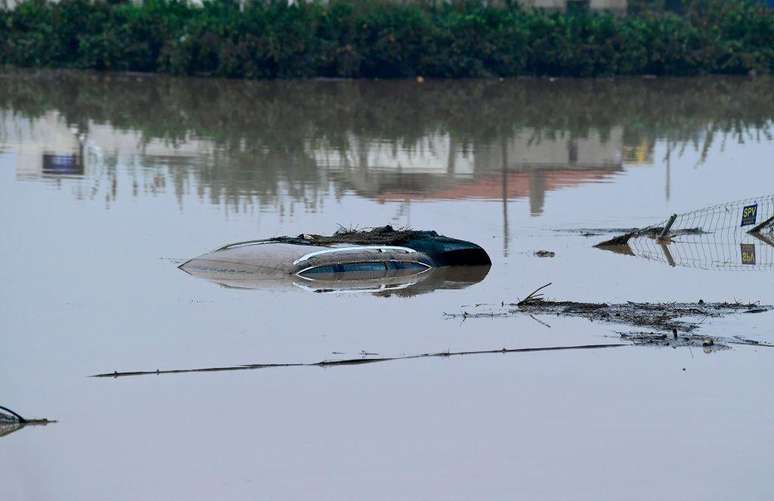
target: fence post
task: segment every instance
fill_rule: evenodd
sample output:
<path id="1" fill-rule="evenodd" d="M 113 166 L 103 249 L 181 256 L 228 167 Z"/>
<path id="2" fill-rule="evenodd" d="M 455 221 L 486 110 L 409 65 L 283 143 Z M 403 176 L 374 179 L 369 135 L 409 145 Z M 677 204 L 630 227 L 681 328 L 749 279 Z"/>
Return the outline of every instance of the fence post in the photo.
<path id="1" fill-rule="evenodd" d="M 658 237 L 658 240 L 662 240 L 665 239 L 669 232 L 677 217 L 677 214 L 673 214 L 669 219 L 667 223 Z"/>

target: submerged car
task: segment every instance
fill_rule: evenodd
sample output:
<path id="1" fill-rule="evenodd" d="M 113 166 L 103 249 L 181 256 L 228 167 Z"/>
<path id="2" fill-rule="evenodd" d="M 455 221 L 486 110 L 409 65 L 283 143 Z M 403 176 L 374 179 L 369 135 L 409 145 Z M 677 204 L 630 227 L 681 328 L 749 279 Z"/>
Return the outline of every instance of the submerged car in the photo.
<path id="1" fill-rule="evenodd" d="M 276 286 L 289 283 L 299 287 L 317 292 L 385 292 L 403 290 L 426 291 L 438 288 L 460 288 L 482 280 L 488 272 L 492 262 L 486 252 L 477 244 L 443 236 L 431 231 L 395 230 L 387 225 L 367 231 L 342 231 L 330 236 L 306 235 L 240 242 L 228 245 L 183 263 L 179 268 L 190 274 L 216 282 L 228 287 L 257 288 Z"/>

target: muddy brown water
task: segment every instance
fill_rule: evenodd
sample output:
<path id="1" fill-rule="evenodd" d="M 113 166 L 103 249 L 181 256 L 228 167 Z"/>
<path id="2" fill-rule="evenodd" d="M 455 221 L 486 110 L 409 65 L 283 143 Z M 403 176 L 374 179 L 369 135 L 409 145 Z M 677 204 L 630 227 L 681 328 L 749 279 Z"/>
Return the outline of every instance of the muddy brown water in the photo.
<path id="1" fill-rule="evenodd" d="M 28 427 L 0 438 L 0 498 L 6 500 L 91 499 L 603 499 L 770 499 L 774 493 L 769 471 L 774 463 L 774 350 L 748 346 L 707 354 L 699 349 L 632 348 L 607 350 L 520 352 L 359 365 L 97 379 L 87 375 L 118 370 L 156 370 L 268 363 L 302 363 L 374 353 L 380 356 L 606 344 L 617 326 L 559 317 L 450 320 L 442 315 L 470 304 L 516 300 L 550 281 L 546 297 L 584 301 L 774 301 L 770 250 L 759 246 L 749 267 L 750 250 L 724 241 L 728 264 L 701 265 L 712 248 L 673 249 L 673 263 L 593 249 L 604 236 L 584 237 L 582 228 L 642 228 L 674 213 L 769 192 L 774 184 L 774 80 L 713 78 L 603 81 L 321 82 L 244 82 L 82 74 L 13 72 L 0 75 L 0 303 L 2 402 L 22 414 L 59 420 L 47 427 Z M 385 224 L 435 230 L 482 244 L 494 262 L 485 279 L 464 289 L 424 290 L 420 293 L 312 293 L 289 284 L 236 290 L 190 276 L 175 267 L 184 260 L 233 241 Z M 701 332 L 774 342 L 774 313 L 708 319 Z M 538 250 L 556 252 L 549 260 L 534 256 Z"/>

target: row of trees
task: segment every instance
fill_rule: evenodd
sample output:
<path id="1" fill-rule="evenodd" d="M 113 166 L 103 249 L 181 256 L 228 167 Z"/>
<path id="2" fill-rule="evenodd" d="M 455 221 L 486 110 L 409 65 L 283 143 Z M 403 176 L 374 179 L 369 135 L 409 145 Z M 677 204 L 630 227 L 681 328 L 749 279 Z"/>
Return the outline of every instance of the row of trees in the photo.
<path id="1" fill-rule="evenodd" d="M 211 0 L 198 7 L 179 0 L 148 0 L 140 4 L 85 0 L 63 0 L 57 3 L 29 0 L 11 9 L 0 9 L 0 65 L 156 72 L 186 75 L 209 75 L 238 78 L 354 77 L 359 78 L 450 77 L 480 77 L 530 75 L 571 76 L 633 75 L 637 74 L 686 75 L 705 73 L 766 73 L 774 71 L 774 14 L 766 6 L 751 0 L 682 0 L 679 12 L 658 1 L 633 1 L 630 16 L 591 12 L 564 13 L 522 9 L 517 2 L 403 2 L 368 0 L 336 0 L 313 2 Z"/>

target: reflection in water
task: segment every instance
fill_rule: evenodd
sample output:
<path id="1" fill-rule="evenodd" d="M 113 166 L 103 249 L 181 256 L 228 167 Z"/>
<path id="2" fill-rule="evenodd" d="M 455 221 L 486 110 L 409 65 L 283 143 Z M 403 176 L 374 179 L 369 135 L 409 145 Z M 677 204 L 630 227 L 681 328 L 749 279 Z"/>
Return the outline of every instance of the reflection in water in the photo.
<path id="1" fill-rule="evenodd" d="M 23 428 L 25 425 L 18 423 L 0 423 L 0 438 L 11 434 Z"/>
<path id="2" fill-rule="evenodd" d="M 529 197 L 532 215 L 539 215 L 543 209 L 545 192 L 567 186 L 601 180 L 622 170 L 622 127 L 615 127 L 604 139 L 593 129 L 586 137 L 574 138 L 567 133 L 543 138 L 539 132 L 531 128 L 518 130 L 511 135 L 494 142 L 485 142 L 468 150 L 456 143 L 451 134 L 427 136 L 402 151 L 393 145 L 378 143 L 364 144 L 355 137 L 351 137 L 343 149 L 319 149 L 313 152 L 316 164 L 330 173 L 332 178 L 362 196 L 382 201 L 477 198 L 488 199 Z"/>
<path id="3" fill-rule="evenodd" d="M 296 275 L 291 275 L 268 277 L 264 274 L 245 272 L 224 272 L 212 269 L 183 269 L 194 277 L 205 279 L 224 287 L 243 289 L 289 289 L 294 288 L 317 293 L 370 293 L 375 295 L 408 297 L 443 289 L 462 289 L 482 281 L 489 272 L 490 266 L 436 267 L 416 274 L 397 276 L 388 276 L 350 280 L 306 280 Z"/>
<path id="4" fill-rule="evenodd" d="M 627 245 L 602 248 L 617 253 L 631 255 L 654 261 L 661 262 L 673 267 L 687 267 L 711 270 L 748 271 L 774 271 L 774 237 L 764 234 L 753 235 L 741 233 L 738 238 L 725 240 L 713 234 L 701 234 L 699 235 L 685 235 L 671 242 L 661 242 L 657 239 L 646 236 L 632 238 Z"/>
<path id="5" fill-rule="evenodd" d="M 82 158 L 82 148 L 78 148 L 78 152 L 66 154 L 58 153 L 42 153 L 42 163 L 41 172 L 45 175 L 54 175 L 58 176 L 71 175 L 76 176 L 84 174 Z"/>
<path id="6" fill-rule="evenodd" d="M 381 202 L 399 202 L 398 215 L 410 224 L 410 206 L 414 201 L 476 198 L 502 201 L 503 252 L 508 255 L 508 200 L 528 198 L 530 215 L 542 214 L 549 191 L 590 183 L 605 182 L 630 167 L 653 165 L 654 146 L 661 141 L 666 146 L 665 198 L 671 193 L 670 161 L 688 148 L 697 149 L 705 160 L 714 142 L 767 140 L 770 136 L 774 107 L 771 78 L 746 79 L 728 78 L 596 81 L 534 80 L 439 82 L 251 82 L 57 72 L 5 74 L 0 92 L 0 141 L 15 157 L 17 180 L 39 179 L 71 187 L 79 199 L 103 198 L 109 208 L 119 196 L 140 196 L 173 193 L 182 209 L 188 196 L 204 199 L 233 211 L 270 210 L 292 215 L 300 204 L 305 211 L 320 212 L 325 199 L 350 193 Z"/>

